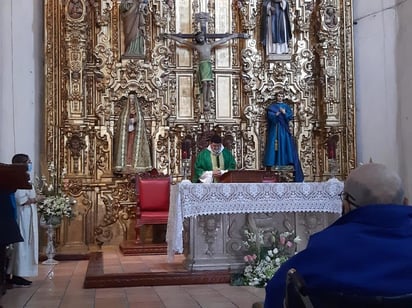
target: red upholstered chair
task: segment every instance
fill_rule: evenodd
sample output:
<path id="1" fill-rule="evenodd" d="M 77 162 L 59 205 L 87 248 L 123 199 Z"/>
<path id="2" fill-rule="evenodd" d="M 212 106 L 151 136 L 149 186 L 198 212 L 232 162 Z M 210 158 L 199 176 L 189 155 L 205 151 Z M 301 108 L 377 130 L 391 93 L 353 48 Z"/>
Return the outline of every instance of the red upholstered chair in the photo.
<path id="1" fill-rule="evenodd" d="M 170 176 L 166 175 L 160 174 L 155 169 L 148 173 L 141 173 L 137 175 L 136 186 L 136 190 L 138 195 L 137 202 L 137 206 L 136 235 L 136 243 L 144 242 L 141 237 L 141 229 L 143 225 L 167 224 L 170 198 Z"/>

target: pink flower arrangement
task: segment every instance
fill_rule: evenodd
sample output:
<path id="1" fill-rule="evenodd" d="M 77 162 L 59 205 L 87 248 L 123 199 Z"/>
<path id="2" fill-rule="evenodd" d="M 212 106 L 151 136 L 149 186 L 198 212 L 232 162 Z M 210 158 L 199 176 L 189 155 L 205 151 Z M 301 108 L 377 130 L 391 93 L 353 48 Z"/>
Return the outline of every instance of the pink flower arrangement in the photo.
<path id="1" fill-rule="evenodd" d="M 245 230 L 245 235 L 246 239 L 243 243 L 247 253 L 243 258 L 246 264 L 242 277 L 242 284 L 259 287 L 264 287 L 267 282 L 284 262 L 292 255 L 296 252 L 296 244 L 301 241 L 299 237 L 295 237 L 293 232 L 286 231 L 281 233 L 276 231 L 266 232 L 260 229 L 256 232 L 250 232 L 249 230 Z"/>
<path id="2" fill-rule="evenodd" d="M 250 263 L 255 261 L 257 257 L 256 254 L 252 254 L 254 255 L 246 255 L 244 256 L 244 260 L 246 263 Z"/>

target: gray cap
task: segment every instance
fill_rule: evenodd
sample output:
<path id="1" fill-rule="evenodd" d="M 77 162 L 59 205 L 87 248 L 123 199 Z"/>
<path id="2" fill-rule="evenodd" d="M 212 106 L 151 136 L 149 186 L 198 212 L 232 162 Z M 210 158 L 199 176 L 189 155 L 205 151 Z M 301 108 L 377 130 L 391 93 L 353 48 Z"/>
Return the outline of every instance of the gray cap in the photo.
<path id="1" fill-rule="evenodd" d="M 403 204 L 404 192 L 401 179 L 395 172 L 389 169 L 384 165 L 376 163 L 367 163 L 353 170 L 349 175 L 344 185 L 344 191 L 351 196 L 350 201 L 359 206 L 371 204 Z"/>

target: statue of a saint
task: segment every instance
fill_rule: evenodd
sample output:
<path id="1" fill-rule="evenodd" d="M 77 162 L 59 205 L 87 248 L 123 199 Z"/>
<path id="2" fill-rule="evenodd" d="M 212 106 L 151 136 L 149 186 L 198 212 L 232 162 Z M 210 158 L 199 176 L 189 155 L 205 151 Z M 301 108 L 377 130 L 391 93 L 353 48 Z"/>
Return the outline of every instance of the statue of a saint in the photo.
<path id="1" fill-rule="evenodd" d="M 292 37 L 289 16 L 289 8 L 287 0 L 266 0 L 263 2 L 262 11 L 261 34 L 261 39 L 263 46 L 265 46 L 267 55 L 272 54 L 285 54 L 289 52 L 288 43 Z"/>
<path id="2" fill-rule="evenodd" d="M 165 33 L 161 35 L 164 38 L 168 38 L 176 41 L 184 46 L 188 47 L 192 49 L 196 50 L 199 56 L 198 73 L 198 78 L 203 98 L 203 112 L 210 112 L 210 107 L 211 87 L 213 80 L 213 75 L 211 58 L 212 54 L 212 50 L 216 47 L 223 44 L 232 39 L 237 38 L 249 38 L 250 36 L 244 33 L 239 33 L 227 34 L 222 38 L 211 43 L 207 41 L 206 34 L 202 31 L 195 33 L 195 41 L 185 39 L 179 36 L 179 34 L 171 34 Z"/>
<path id="3" fill-rule="evenodd" d="M 146 132 L 144 119 L 141 113 L 138 99 L 135 93 L 130 93 L 127 101 L 121 113 L 118 121 L 116 138 L 115 142 L 114 157 L 114 171 L 126 173 L 149 171 L 152 167 L 152 163 L 149 144 Z"/>
<path id="4" fill-rule="evenodd" d="M 330 28 L 334 28 L 338 23 L 338 18 L 336 15 L 336 9 L 332 7 L 327 7 L 325 11 L 325 17 L 324 19 L 326 26 Z"/>
<path id="5" fill-rule="evenodd" d="M 284 167 L 289 166 L 293 167 L 295 182 L 303 182 L 304 177 L 294 139 L 289 127 L 289 123 L 293 118 L 293 112 L 289 105 L 283 101 L 284 96 L 283 93 L 276 93 L 276 101 L 270 104 L 267 109 L 267 137 L 264 160 L 264 165 L 269 168 L 274 167 Z"/>
<path id="6" fill-rule="evenodd" d="M 124 32 L 125 52 L 125 56 L 143 56 L 145 53 L 145 30 L 146 22 L 145 18 L 148 13 L 148 0 L 122 0 L 120 6 L 120 10 L 122 14 L 123 26 Z"/>

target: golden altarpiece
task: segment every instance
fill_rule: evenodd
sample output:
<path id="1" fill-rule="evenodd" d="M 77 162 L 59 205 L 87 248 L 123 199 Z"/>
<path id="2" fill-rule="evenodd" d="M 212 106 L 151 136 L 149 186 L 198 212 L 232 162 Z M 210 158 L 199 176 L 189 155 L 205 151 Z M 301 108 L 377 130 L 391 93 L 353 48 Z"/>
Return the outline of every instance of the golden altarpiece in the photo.
<path id="1" fill-rule="evenodd" d="M 266 108 L 278 91 L 283 90 L 294 112 L 293 131 L 306 181 L 322 181 L 330 178 L 332 172 L 342 179 L 355 165 L 355 116 L 353 63 L 352 1 L 336 0 L 289 0 L 289 15 L 292 32 L 288 54 L 267 54 L 260 40 L 263 0 L 134 0 L 141 6 L 139 28 L 142 34 L 140 54 L 130 55 L 126 50 L 126 34 L 121 0 L 45 0 L 45 48 L 44 141 L 41 170 L 46 171 L 48 162 L 54 162 L 58 170 L 66 167 L 65 185 L 68 193 L 77 200 L 77 217 L 60 229 L 61 250 L 86 250 L 104 244 L 117 244 L 125 239 L 134 239 L 135 197 L 133 178 L 134 170 L 115 170 L 115 145 L 119 134 L 118 121 L 131 93 L 137 98 L 148 142 L 152 167 L 171 175 L 176 183 L 182 179 L 185 173 L 184 162 L 188 158 L 181 149 L 188 149 L 191 160 L 204 147 L 207 134 L 216 130 L 227 140 L 237 161 L 238 168 L 257 170 L 263 169 L 262 161 L 265 148 Z M 208 34 L 247 33 L 249 38 L 231 40 L 212 52 L 213 79 L 209 111 L 204 112 L 200 90 L 197 81 L 197 53 L 173 41 L 162 38 L 162 33 L 183 33 L 188 40 L 198 31 L 203 26 Z M 199 22 L 199 13 L 208 13 L 207 22 Z M 330 156 L 328 148 L 332 139 L 334 155 Z"/>

